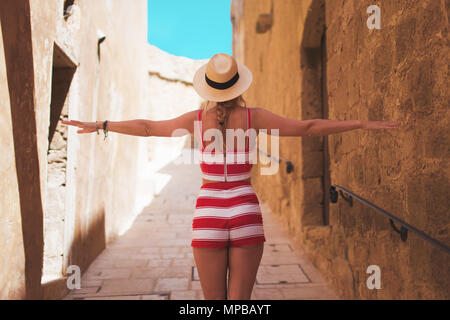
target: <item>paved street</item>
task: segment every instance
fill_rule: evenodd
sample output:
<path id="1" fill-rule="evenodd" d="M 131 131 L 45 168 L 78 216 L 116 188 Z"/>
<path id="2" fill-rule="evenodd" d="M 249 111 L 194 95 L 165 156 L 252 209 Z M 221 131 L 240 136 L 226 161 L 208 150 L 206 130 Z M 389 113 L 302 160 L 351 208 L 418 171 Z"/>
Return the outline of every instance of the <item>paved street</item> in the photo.
<path id="1" fill-rule="evenodd" d="M 63 299 L 138 299 L 142 300 L 159 299 L 204 299 L 200 286 L 190 245 L 192 216 L 195 205 L 195 199 L 201 185 L 199 164 L 177 165 L 171 162 L 157 172 L 171 176 L 170 180 L 162 189 L 160 193 L 142 212 L 128 231 L 102 252 L 83 275 L 81 289 L 73 291 Z M 323 281 L 317 271 L 291 243 L 286 231 L 260 199 L 262 209 L 265 232 L 267 240 L 252 299 L 338 299 Z"/>

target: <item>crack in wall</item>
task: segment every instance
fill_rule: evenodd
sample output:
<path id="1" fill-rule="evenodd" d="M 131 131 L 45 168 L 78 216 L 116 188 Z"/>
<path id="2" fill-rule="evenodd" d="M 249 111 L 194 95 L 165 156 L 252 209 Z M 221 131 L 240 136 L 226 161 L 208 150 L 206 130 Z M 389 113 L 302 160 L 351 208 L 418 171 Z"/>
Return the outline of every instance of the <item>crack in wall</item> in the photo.
<path id="1" fill-rule="evenodd" d="M 178 79 L 169 78 L 162 75 L 159 72 L 149 71 L 149 76 L 154 77 L 156 77 L 164 81 L 175 83 L 180 83 L 184 85 L 189 87 L 193 87 L 193 83 L 192 82 L 188 82 L 184 80 Z"/>

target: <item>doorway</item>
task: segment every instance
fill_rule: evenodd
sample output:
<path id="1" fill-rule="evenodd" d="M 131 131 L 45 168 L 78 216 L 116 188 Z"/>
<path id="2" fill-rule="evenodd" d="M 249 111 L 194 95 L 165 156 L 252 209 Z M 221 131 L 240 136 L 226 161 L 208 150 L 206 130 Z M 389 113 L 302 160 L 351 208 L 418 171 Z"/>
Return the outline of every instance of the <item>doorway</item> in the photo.
<path id="1" fill-rule="evenodd" d="M 63 277 L 64 245 L 65 205 L 66 193 L 67 138 L 68 132 L 67 126 L 62 126 L 60 120 L 68 120 L 68 100 L 71 83 L 77 67 L 57 44 L 54 44 L 51 89 L 50 118 L 48 140 L 47 163 L 47 173 L 46 196 L 44 218 L 44 258 L 42 278 L 42 283 L 47 283 L 53 280 Z"/>
<path id="2" fill-rule="evenodd" d="M 328 119 L 327 68 L 327 42 L 325 20 L 325 1 L 317 0 L 312 2 L 305 20 L 300 55 L 302 79 L 301 99 L 302 105 L 302 120 L 319 119 Z M 302 226 L 317 226 L 329 224 L 329 199 L 330 177 L 329 167 L 328 136 L 315 136 L 302 138 L 302 176 L 304 187 L 302 221 Z"/>
<path id="3" fill-rule="evenodd" d="M 329 225 L 329 215 L 330 193 L 329 194 L 330 186 L 330 169 L 328 136 L 323 136 L 323 177 L 322 181 L 323 189 L 323 221 L 324 225 Z M 325 28 L 321 40 L 321 95 L 322 109 L 323 119 L 328 119 L 328 102 L 327 79 L 327 61 L 326 32 Z"/>

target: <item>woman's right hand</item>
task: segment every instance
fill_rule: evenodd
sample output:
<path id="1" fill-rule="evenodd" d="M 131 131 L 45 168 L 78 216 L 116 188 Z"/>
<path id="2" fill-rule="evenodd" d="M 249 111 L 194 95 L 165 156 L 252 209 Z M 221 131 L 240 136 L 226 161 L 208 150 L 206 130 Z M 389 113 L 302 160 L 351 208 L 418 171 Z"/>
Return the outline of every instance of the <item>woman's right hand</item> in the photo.
<path id="1" fill-rule="evenodd" d="M 401 122 L 397 122 L 379 121 L 369 121 L 361 120 L 361 129 L 365 130 L 369 130 L 388 129 L 392 129 L 397 127 L 401 125 Z"/>
<path id="2" fill-rule="evenodd" d="M 96 132 L 97 131 L 96 122 L 83 122 L 74 120 L 70 120 L 68 121 L 62 120 L 61 122 L 64 124 L 73 126 L 77 126 L 78 127 L 83 129 L 76 132 L 79 134 Z"/>

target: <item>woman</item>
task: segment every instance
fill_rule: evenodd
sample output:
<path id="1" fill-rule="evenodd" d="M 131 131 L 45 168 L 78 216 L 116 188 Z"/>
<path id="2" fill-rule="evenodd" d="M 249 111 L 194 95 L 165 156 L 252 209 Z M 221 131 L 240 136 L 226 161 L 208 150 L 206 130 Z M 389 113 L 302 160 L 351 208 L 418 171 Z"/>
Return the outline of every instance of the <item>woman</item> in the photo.
<path id="1" fill-rule="evenodd" d="M 322 136 L 357 129 L 387 129 L 399 126 L 399 122 L 366 121 L 356 120 L 341 121 L 316 119 L 312 120 L 298 120 L 281 117 L 262 108 L 247 108 L 242 95 L 252 84 L 252 74 L 249 69 L 227 54 L 217 54 L 198 70 L 194 77 L 194 87 L 198 94 L 206 100 L 200 109 L 186 113 L 176 118 L 164 121 L 138 120 L 111 122 L 95 122 L 63 121 L 64 124 L 77 126 L 81 128 L 77 133 L 92 133 L 105 126 L 107 131 L 137 136 L 150 136 L 171 137 L 174 130 L 182 128 L 197 137 L 202 155 L 200 163 L 202 173 L 203 183 L 196 202 L 191 245 L 205 299 L 250 299 L 262 255 L 265 240 L 261 213 L 258 200 L 250 181 L 250 172 L 253 162 L 249 161 L 250 145 L 256 145 L 256 136 L 247 134 L 235 141 L 235 136 L 230 137 L 232 141 L 227 141 L 226 129 L 242 129 L 252 131 L 279 129 L 278 136 Z M 245 154 L 245 161 L 236 161 L 236 154 Z M 234 145 L 245 146 L 244 150 L 235 150 Z M 212 140 L 211 144 L 206 144 L 205 140 Z M 221 156 L 216 159 L 210 156 Z"/>

